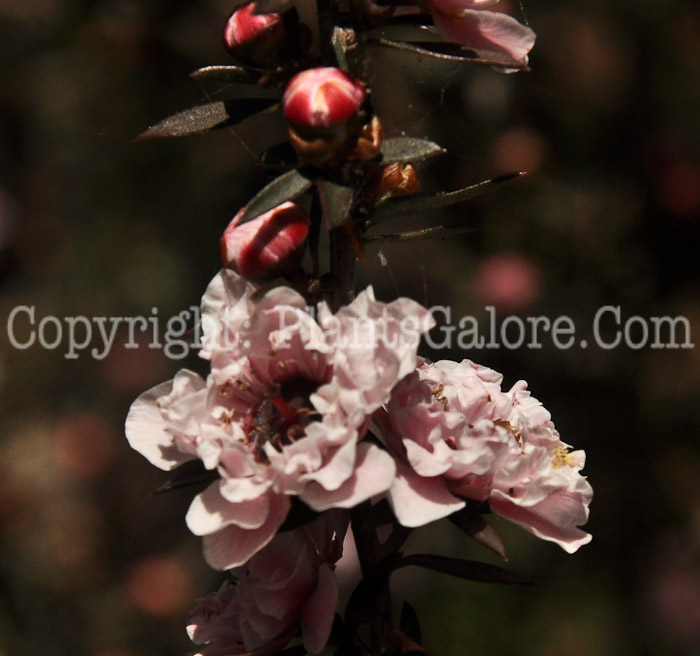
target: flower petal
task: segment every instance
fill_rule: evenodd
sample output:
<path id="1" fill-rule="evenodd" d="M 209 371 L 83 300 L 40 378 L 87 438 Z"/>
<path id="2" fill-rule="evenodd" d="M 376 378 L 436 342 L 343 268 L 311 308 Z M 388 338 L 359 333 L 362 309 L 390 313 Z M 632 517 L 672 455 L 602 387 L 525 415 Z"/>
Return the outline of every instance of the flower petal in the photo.
<path id="1" fill-rule="evenodd" d="M 254 530 L 248 530 L 232 525 L 204 537 L 204 557 L 208 564 L 215 569 L 224 570 L 230 569 L 243 565 L 255 554 L 273 539 L 286 516 L 290 506 L 289 498 L 282 496 L 276 496 L 271 498 L 270 511 L 264 524 Z"/>
<path id="2" fill-rule="evenodd" d="M 588 507 L 592 494 L 591 486 L 584 480 L 581 492 L 562 490 L 556 492 L 537 504 L 526 507 L 520 505 L 505 493 L 500 490 L 493 490 L 490 499 L 490 506 L 493 512 L 525 529 L 540 538 L 554 542 L 569 553 L 574 553 L 580 547 L 590 542 L 593 537 L 577 527 L 586 523 L 589 514 Z"/>
<path id="3" fill-rule="evenodd" d="M 303 606 L 300 617 L 304 646 L 311 654 L 316 654 L 322 651 L 328 640 L 335 616 L 338 597 L 338 590 L 335 577 L 329 565 L 325 563 L 318 569 L 318 582 L 312 595 Z"/>
<path id="4" fill-rule="evenodd" d="M 316 511 L 322 511 L 332 507 L 345 508 L 350 508 L 376 495 L 386 491 L 391 485 L 395 474 L 395 461 L 387 452 L 370 443 L 361 443 L 357 448 L 356 464 L 353 473 L 341 486 L 334 490 L 327 490 L 315 482 L 311 482 L 299 496 Z"/>
<path id="5" fill-rule="evenodd" d="M 467 9 L 457 18 L 443 13 L 438 10 L 433 11 L 433 18 L 438 29 L 445 40 L 457 43 L 480 50 L 501 53 L 510 57 L 517 62 L 526 62 L 528 53 L 534 45 L 536 37 L 535 33 L 528 27 L 518 22 L 515 18 L 499 12 L 485 10 Z"/>
<path id="6" fill-rule="evenodd" d="M 244 529 L 256 529 L 261 527 L 267 520 L 270 510 L 271 495 L 265 495 L 252 500 L 239 503 L 232 503 L 222 496 L 220 490 L 220 481 L 216 481 L 193 499 L 186 516 L 186 522 L 190 530 L 196 535 L 208 535 L 232 524 Z"/>
<path id="7" fill-rule="evenodd" d="M 130 446 L 147 458 L 151 463 L 161 469 L 169 471 L 182 464 L 195 458 L 195 454 L 183 453 L 177 446 L 172 433 L 168 431 L 169 421 L 164 417 L 159 404 L 159 400 L 172 393 L 174 384 L 180 377 L 189 376 L 193 387 L 197 385 L 197 380 L 204 388 L 204 382 L 195 374 L 186 370 L 182 370 L 175 379 L 160 384 L 141 394 L 132 405 L 128 414 L 125 425 L 126 436 Z"/>
<path id="8" fill-rule="evenodd" d="M 420 476 L 404 464 L 398 464 L 396 478 L 388 494 L 389 501 L 399 522 L 404 526 L 411 528 L 421 526 L 445 517 L 463 508 L 466 504 L 449 493 L 443 477 L 426 478 Z"/>

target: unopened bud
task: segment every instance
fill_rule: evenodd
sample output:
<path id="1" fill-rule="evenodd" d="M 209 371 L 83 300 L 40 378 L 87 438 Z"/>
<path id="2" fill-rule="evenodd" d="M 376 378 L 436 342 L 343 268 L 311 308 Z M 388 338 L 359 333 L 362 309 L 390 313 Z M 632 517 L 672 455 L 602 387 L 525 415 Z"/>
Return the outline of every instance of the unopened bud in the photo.
<path id="1" fill-rule="evenodd" d="M 296 203 L 288 201 L 250 221 L 240 224 L 245 208 L 238 212 L 225 231 L 221 239 L 220 246 L 223 265 L 247 279 L 271 278 L 293 272 L 298 269 L 303 256 L 310 223 L 308 216 Z"/>
<path id="2" fill-rule="evenodd" d="M 357 80 L 339 69 L 331 67 L 323 67 L 305 70 L 294 76 L 287 86 L 282 100 L 285 118 L 295 127 L 303 129 L 331 128 L 345 124 L 357 114 L 363 105 L 366 95 L 363 85 Z"/>
<path id="3" fill-rule="evenodd" d="M 284 113 L 289 125 L 290 142 L 297 152 L 301 164 L 330 169 L 342 166 L 345 161 L 371 159 L 377 156 L 381 142 L 381 126 L 376 117 L 368 116 L 366 87 L 358 80 L 337 68 L 328 67 L 305 70 L 295 76 L 287 86 L 282 101 Z"/>
<path id="4" fill-rule="evenodd" d="M 235 8 L 228 21 L 224 30 L 223 39 L 224 45 L 230 54 L 238 59 L 243 63 L 255 66 L 273 67 L 280 63 L 288 42 L 287 29 L 281 14 L 277 13 L 261 14 L 253 15 L 254 2 L 239 5 Z"/>

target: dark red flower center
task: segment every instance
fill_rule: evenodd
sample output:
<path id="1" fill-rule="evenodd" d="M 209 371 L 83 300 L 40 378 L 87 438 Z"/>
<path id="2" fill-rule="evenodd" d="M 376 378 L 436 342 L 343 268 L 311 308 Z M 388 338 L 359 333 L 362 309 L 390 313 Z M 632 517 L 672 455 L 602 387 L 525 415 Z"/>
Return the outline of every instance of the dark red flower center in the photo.
<path id="1" fill-rule="evenodd" d="M 268 462 L 264 446 L 269 443 L 278 451 L 304 436 L 305 428 L 318 414 L 310 401 L 310 395 L 317 390 L 319 383 L 303 377 L 294 377 L 280 383 L 274 393 L 267 394 L 253 414 L 249 432 L 249 440 L 256 458 L 263 462 Z"/>

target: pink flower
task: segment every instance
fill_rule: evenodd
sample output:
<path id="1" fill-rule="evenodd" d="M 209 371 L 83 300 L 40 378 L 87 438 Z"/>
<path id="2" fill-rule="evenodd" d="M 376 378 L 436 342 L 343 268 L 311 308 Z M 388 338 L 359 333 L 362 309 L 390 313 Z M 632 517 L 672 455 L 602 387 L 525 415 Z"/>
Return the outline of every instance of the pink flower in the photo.
<path id="1" fill-rule="evenodd" d="M 204 646 L 197 656 L 228 656 L 251 653 L 260 656 L 279 653 L 301 628 L 303 645 L 310 653 L 320 653 L 328 640 L 335 615 L 338 593 L 333 568 L 342 553 L 343 538 L 347 527 L 345 513 L 332 511 L 300 529 L 280 533 L 245 565 L 232 572 L 234 580 L 225 582 L 219 590 L 200 600 L 188 616 L 188 633 L 193 642 Z"/>
<path id="2" fill-rule="evenodd" d="M 286 87 L 282 101 L 285 118 L 293 125 L 304 128 L 328 128 L 346 123 L 358 113 L 365 99 L 365 90 L 359 81 L 339 69 L 331 67 L 322 67 L 304 70 L 293 77 Z"/>
<path id="3" fill-rule="evenodd" d="M 419 526 L 448 515 L 464 506 L 464 499 L 488 502 L 492 511 L 546 540 L 554 541 L 570 553 L 590 541 L 591 536 L 578 528 L 587 521 L 592 489 L 580 472 L 586 458 L 582 451 L 569 452 L 567 445 L 560 441 L 549 414 L 520 381 L 508 392 L 500 391 L 501 375 L 464 359 L 461 363 L 446 361 L 434 363 L 422 362 L 415 373 L 396 386 L 386 410 L 378 412 L 375 419 L 386 444 L 403 462 L 398 465 L 397 477 L 388 495 L 398 520 L 406 526 Z"/>
<path id="4" fill-rule="evenodd" d="M 505 55 L 516 63 L 526 64 L 528 60 L 527 56 L 534 44 L 536 36 L 532 30 L 512 17 L 496 11 L 484 10 L 485 7 L 495 4 L 499 0 L 429 0 L 429 8 L 439 32 L 445 40 L 463 45 L 476 50 Z"/>
<path id="5" fill-rule="evenodd" d="M 246 208 L 241 209 L 226 229 L 221 239 L 220 246 L 223 265 L 247 279 L 270 278 L 298 269 L 303 254 L 310 223 L 308 216 L 296 203 L 288 201 L 244 224 L 239 223 Z"/>
<path id="6" fill-rule="evenodd" d="M 239 4 L 234 10 L 228 20 L 223 33 L 223 44 L 230 54 L 244 62 L 252 65 L 273 66 L 277 63 L 286 48 L 288 41 L 287 30 L 282 17 L 280 13 L 258 14 L 253 14 L 254 2 Z"/>
<path id="7" fill-rule="evenodd" d="M 190 530 L 204 537 L 205 558 L 214 568 L 227 569 L 241 565 L 272 540 L 290 508 L 289 496 L 297 496 L 317 512 L 336 507 L 349 508 L 390 488 L 395 474 L 394 459 L 383 449 L 363 439 L 372 414 L 388 401 L 396 384 L 416 368 L 416 350 L 421 334 L 433 325 L 429 312 L 406 298 L 386 304 L 375 301 L 370 287 L 334 315 L 321 303 L 315 320 L 300 294 L 282 286 L 274 289 L 260 299 L 254 299 L 256 287 L 225 269 L 210 283 L 202 301 L 203 357 L 211 361 L 211 372 L 205 381 L 192 372 L 181 370 L 171 382 L 157 386 L 140 396 L 132 406 L 125 426 L 130 445 L 160 468 L 169 470 L 188 460 L 199 458 L 208 469 L 217 471 L 220 477 L 193 500 L 186 518 Z"/>

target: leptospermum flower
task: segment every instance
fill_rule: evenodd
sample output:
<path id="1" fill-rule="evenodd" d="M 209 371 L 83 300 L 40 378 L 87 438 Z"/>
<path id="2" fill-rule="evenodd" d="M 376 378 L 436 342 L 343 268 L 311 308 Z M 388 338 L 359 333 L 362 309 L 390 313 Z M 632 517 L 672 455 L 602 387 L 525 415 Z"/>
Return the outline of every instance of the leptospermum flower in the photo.
<path id="1" fill-rule="evenodd" d="M 528 54 L 534 45 L 536 36 L 530 28 L 520 23 L 514 18 L 501 12 L 488 10 L 484 8 L 496 4 L 499 0 L 428 0 L 428 6 L 436 26 L 442 37 L 447 41 L 461 44 L 479 51 L 492 52 L 505 55 L 517 63 L 526 64 L 528 60 Z"/>
<path id="2" fill-rule="evenodd" d="M 226 229 L 221 239 L 220 248 L 223 265 L 248 279 L 270 278 L 297 270 L 303 255 L 310 224 L 308 216 L 296 203 L 288 201 L 248 222 L 240 224 L 245 208 L 241 209 Z"/>
<path id="3" fill-rule="evenodd" d="M 397 385 L 386 408 L 375 416 L 385 441 L 402 462 L 398 467 L 397 476 L 388 496 L 399 522 L 407 526 L 419 526 L 449 515 L 465 505 L 465 498 L 488 503 L 491 510 L 543 539 L 553 541 L 571 553 L 590 541 L 591 536 L 578 528 L 587 521 L 592 488 L 580 473 L 585 461 L 584 451 L 572 451 L 561 441 L 548 412 L 532 397 L 523 381 L 517 382 L 509 392 L 501 392 L 502 375 L 464 359 L 461 363 L 442 361 L 436 363 L 422 362 L 416 372 Z"/>
<path id="4" fill-rule="evenodd" d="M 342 554 L 342 545 L 348 522 L 345 512 L 334 510 L 326 513 L 302 528 L 279 533 L 246 564 L 232 571 L 233 580 L 225 582 L 219 590 L 200 600 L 188 616 L 188 634 L 194 642 L 204 646 L 197 656 L 230 656 L 247 653 L 264 656 L 280 652 L 300 629 L 304 646 L 309 653 L 319 653 L 326 645 L 335 616 L 338 592 L 333 569 Z"/>
<path id="5" fill-rule="evenodd" d="M 271 541 L 288 514 L 291 496 L 297 496 L 315 511 L 352 507 L 389 489 L 395 476 L 395 460 L 383 449 L 363 439 L 372 414 L 389 400 L 393 388 L 416 367 L 419 336 L 434 324 L 430 313 L 412 300 L 400 299 L 386 305 L 375 300 L 370 287 L 334 315 L 324 303 L 319 305 L 315 319 L 300 295 L 285 286 L 274 289 L 260 299 L 253 298 L 258 288 L 225 269 L 212 280 L 202 300 L 202 356 L 211 361 L 211 371 L 206 381 L 192 371 L 182 370 L 172 380 L 147 391 L 134 402 L 126 421 L 126 433 L 131 445 L 155 465 L 168 471 L 189 460 L 200 459 L 206 468 L 218 472 L 219 478 L 194 499 L 185 518 L 191 531 L 203 537 L 205 558 L 214 568 L 227 569 L 241 565 Z"/>

